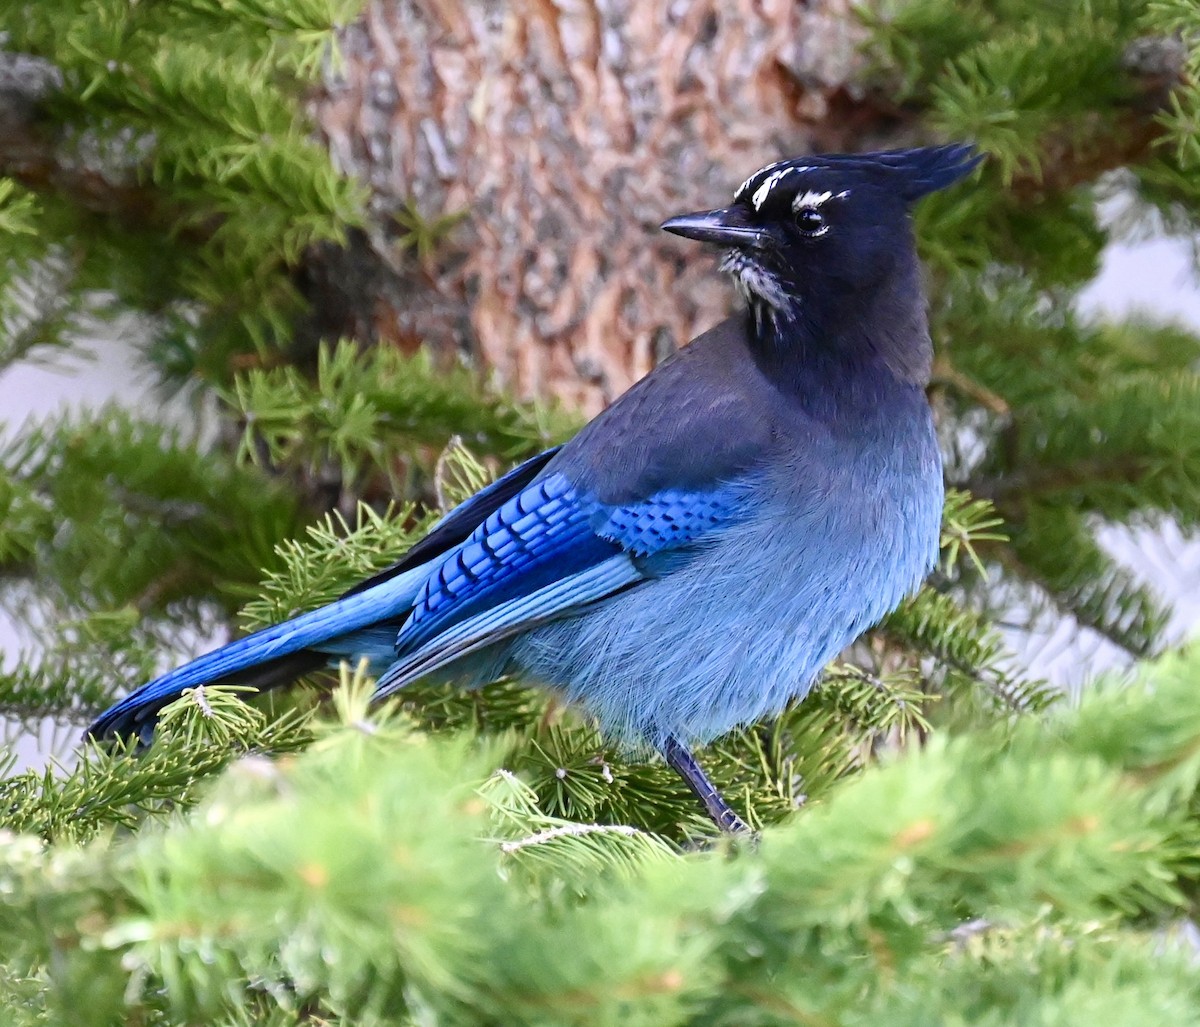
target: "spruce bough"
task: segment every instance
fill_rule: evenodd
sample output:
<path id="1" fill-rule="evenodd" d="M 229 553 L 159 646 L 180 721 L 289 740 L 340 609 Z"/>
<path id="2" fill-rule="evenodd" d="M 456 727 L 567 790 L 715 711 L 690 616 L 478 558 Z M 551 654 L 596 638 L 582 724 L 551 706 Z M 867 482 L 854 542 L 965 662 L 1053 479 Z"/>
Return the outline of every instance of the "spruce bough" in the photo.
<path id="1" fill-rule="evenodd" d="M 648 832 L 548 818 L 530 788 L 505 769 L 505 742 L 419 731 L 396 706 L 370 709 L 368 681 L 345 674 L 330 716 L 307 723 L 311 743 L 298 755 L 271 759 L 246 754 L 208 789 L 194 810 L 122 838 L 105 831 L 83 847 L 9 834 L 0 853 L 0 928 L 12 1022 L 326 1023 L 780 1023 L 1079 1022 L 1080 1010 L 1119 1009 L 1124 1023 L 1192 1022 L 1200 1013 L 1200 992 L 1183 935 L 1151 926 L 1186 914 L 1197 871 L 1200 708 L 1194 698 L 1200 662 L 1195 652 L 1148 667 L 1137 683 L 1098 688 L 1075 710 L 934 742 L 840 784 L 804 816 L 765 830 L 756 848 L 686 853 Z M 215 744 L 254 751 L 282 731 L 212 691 L 182 697 L 164 720 L 165 747 L 193 757 Z M 76 774 L 98 777 L 139 760 L 91 753 Z"/>

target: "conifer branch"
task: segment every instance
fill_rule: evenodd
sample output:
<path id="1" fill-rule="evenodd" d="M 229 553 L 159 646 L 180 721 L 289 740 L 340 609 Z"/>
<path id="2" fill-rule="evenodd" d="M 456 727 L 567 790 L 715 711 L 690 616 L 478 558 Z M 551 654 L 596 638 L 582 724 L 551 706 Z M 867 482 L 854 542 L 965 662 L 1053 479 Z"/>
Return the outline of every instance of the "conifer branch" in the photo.
<path id="1" fill-rule="evenodd" d="M 1070 1018 L 1085 1003 L 1179 1010 L 1184 1023 L 1198 1013 L 1188 953 L 1147 932 L 1146 916 L 1179 916 L 1198 872 L 1190 854 L 1200 840 L 1200 707 L 1193 703 L 1196 654 L 1155 666 L 1136 687 L 1101 689 L 1048 725 L 1029 718 L 1007 731 L 980 730 L 952 742 L 939 740 L 840 785 L 819 805 L 764 833 L 758 847 L 681 854 L 626 829 L 584 824 L 516 833 L 540 817 L 531 791 L 508 773 L 489 773 L 498 752 L 474 752 L 461 738 L 423 739 L 392 708 L 367 714 L 363 686 L 346 679 L 336 701 L 340 720 L 312 725 L 317 742 L 286 762 L 240 759 L 202 797 L 199 810 L 128 838 L 95 835 L 96 806 L 71 806 L 87 774 L 113 807 L 127 794 L 112 776 L 166 758 L 208 721 L 193 701 L 177 705 L 178 731 L 140 760 L 89 757 L 84 769 L 53 787 L 26 777 L 6 794 L 21 806 L 34 788 L 51 787 L 57 816 L 39 822 L 46 838 L 93 838 L 88 848 L 50 849 L 36 838 L 9 835 L 0 846 L 0 933 L 9 981 L 32 980 L 23 1014 L 88 974 L 98 1019 L 157 1017 L 166 1024 L 224 1019 L 296 1024 L 299 1011 L 346 1024 L 431 1011 L 452 1019 L 544 1020 L 547 1015 L 654 1022 L 749 1022 L 787 1010 L 813 1022 L 845 1022 L 853 1012 L 887 1024 L 972 1015 L 982 990 L 1015 1022 Z M 262 740 L 262 727 L 242 724 L 240 736 Z M 203 753 L 203 733 L 187 745 L 193 760 Z M 482 782 L 464 798 L 463 781 Z"/>

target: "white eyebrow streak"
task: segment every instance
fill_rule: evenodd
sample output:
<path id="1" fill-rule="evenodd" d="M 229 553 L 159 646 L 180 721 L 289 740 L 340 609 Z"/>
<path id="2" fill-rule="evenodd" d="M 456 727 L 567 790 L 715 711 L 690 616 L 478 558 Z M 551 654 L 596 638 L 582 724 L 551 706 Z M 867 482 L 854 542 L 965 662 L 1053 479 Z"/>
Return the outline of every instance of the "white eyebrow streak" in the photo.
<path id="1" fill-rule="evenodd" d="M 817 192 L 812 190 L 797 195 L 792 204 L 793 210 L 800 210 L 801 208 L 816 207 L 820 207 L 834 195 L 831 191 Z"/>
<path id="2" fill-rule="evenodd" d="M 760 185 L 753 195 L 751 201 L 755 209 L 759 210 L 765 202 L 775 185 L 789 174 L 797 170 L 793 167 L 785 167 L 770 174 Z"/>
<path id="3" fill-rule="evenodd" d="M 810 191 L 797 195 L 792 204 L 793 211 L 797 211 L 803 208 L 809 208 L 820 207 L 831 198 L 843 199 L 850 194 L 850 190 L 843 190 L 835 195 L 830 191 L 819 192 L 815 191 Z"/>

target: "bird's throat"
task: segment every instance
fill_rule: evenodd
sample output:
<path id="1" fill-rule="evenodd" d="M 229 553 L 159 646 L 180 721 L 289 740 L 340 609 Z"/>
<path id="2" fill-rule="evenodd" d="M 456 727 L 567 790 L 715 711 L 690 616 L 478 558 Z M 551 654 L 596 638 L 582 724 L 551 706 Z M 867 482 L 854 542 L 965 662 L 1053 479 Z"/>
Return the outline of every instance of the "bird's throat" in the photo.
<path id="1" fill-rule="evenodd" d="M 721 262 L 721 270 L 731 275 L 737 288 L 758 318 L 790 317 L 794 298 L 789 295 L 783 284 L 777 277 L 742 250 L 730 249 Z"/>
<path id="2" fill-rule="evenodd" d="M 814 379 L 845 382 L 862 378 L 893 379 L 904 387 L 927 385 L 933 356 L 922 294 L 886 286 L 848 302 L 832 302 L 826 296 L 802 297 L 757 264 L 747 260 L 731 270 L 748 307 L 747 331 L 756 363 L 778 384 L 794 383 L 796 388 L 811 388 Z"/>

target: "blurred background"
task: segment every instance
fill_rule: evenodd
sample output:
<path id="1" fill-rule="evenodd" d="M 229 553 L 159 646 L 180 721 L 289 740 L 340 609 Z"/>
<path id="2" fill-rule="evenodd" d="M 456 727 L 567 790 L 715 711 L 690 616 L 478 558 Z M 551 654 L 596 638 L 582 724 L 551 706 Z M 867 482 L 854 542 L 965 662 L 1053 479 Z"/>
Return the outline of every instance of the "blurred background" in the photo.
<path id="1" fill-rule="evenodd" d="M 6 248 L 0 304 L 0 593 L 4 606 L 0 710 L 22 761 L 68 752 L 90 712 L 180 656 L 328 595 L 342 580 L 384 563 L 455 484 L 441 480 L 450 450 L 487 475 L 567 433 L 736 304 L 712 257 L 661 234 L 656 225 L 672 213 L 720 204 L 752 170 L 782 156 L 973 139 L 990 157 L 974 181 L 923 204 L 917 218 L 938 355 L 932 392 L 957 499 L 946 515 L 946 560 L 928 590 L 846 657 L 885 699 L 861 724 L 829 727 L 823 741 L 857 755 L 896 735 L 886 702 L 920 696 L 930 723 L 948 726 L 1040 705 L 1183 640 L 1200 619 L 1200 300 L 1194 279 L 1199 157 L 1193 37 L 1200 20 L 1191 3 L 950 3 L 945 0 L 515 3 L 330 0 L 131 6 L 113 1 L 24 6 L 4 24 L 0 71 L 0 244 Z M 373 551 L 354 531 L 367 510 L 390 524 Z M 506 714 L 507 691 L 493 712 L 498 727 L 537 721 Z M 599 744 L 581 732 L 576 755 Z"/>

